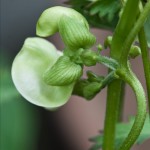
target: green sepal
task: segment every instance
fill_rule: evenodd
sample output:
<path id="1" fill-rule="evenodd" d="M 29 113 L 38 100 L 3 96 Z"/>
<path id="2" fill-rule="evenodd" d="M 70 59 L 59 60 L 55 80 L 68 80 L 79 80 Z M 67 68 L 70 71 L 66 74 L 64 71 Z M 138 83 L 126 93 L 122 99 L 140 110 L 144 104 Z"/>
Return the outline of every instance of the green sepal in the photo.
<path id="1" fill-rule="evenodd" d="M 77 81 L 74 87 L 73 94 L 73 95 L 77 95 L 83 97 L 88 100 L 90 100 L 94 97 L 95 97 L 98 92 L 99 92 L 101 88 L 101 84 L 97 82 L 91 82 L 86 79 L 80 79 L 79 81 L 78 79 L 78 83 Z"/>
<path id="2" fill-rule="evenodd" d="M 77 81 L 75 85 L 73 90 L 73 94 L 76 95 L 86 98 L 88 100 L 90 100 L 98 94 L 96 93 L 98 93 L 109 84 L 115 79 L 117 78 L 115 72 L 113 71 L 111 72 L 105 77 L 97 75 L 94 73 L 90 71 L 87 71 L 87 77 L 89 78 L 85 79 L 81 79 Z"/>
<path id="3" fill-rule="evenodd" d="M 46 84 L 43 80 L 43 74 L 48 67 L 52 67 L 60 56 L 60 52 L 58 52 L 54 45 L 47 41 L 47 40 L 40 38 L 27 38 L 20 52 L 18 53 L 13 62 L 12 69 L 12 78 L 15 85 L 17 89 L 24 98 L 30 102 L 36 105 L 48 108 L 50 109 L 57 108 L 63 105 L 68 101 L 71 96 L 74 84 L 73 83 L 69 85 L 65 86 L 51 86 Z"/>
<path id="4" fill-rule="evenodd" d="M 104 76 L 101 76 L 97 75 L 91 71 L 89 69 L 86 73 L 88 78 L 88 81 L 93 82 L 101 82 L 104 78 Z"/>
<path id="5" fill-rule="evenodd" d="M 82 74 L 82 67 L 80 65 L 76 64 L 70 60 L 70 58 L 66 56 L 61 56 L 53 66 L 47 69 L 43 75 L 43 78 L 46 84 L 54 86 L 62 86 L 74 83 L 75 81 L 79 79 Z"/>
<path id="6" fill-rule="evenodd" d="M 77 19 L 80 20 L 80 23 L 88 28 L 89 28 L 88 24 L 86 20 L 81 14 L 74 10 L 75 9 L 59 6 L 54 6 L 56 7 L 52 7 L 45 10 L 41 15 L 38 20 L 36 27 L 36 34 L 39 36 L 43 37 L 47 37 L 54 34 L 55 33 L 59 31 L 58 25 L 60 20 L 61 19 L 63 15 L 68 16 L 71 18 Z"/>
<path id="7" fill-rule="evenodd" d="M 83 25 L 79 19 L 75 19 L 64 15 L 60 20 L 59 25 L 59 31 L 62 39 L 66 46 L 67 47 L 73 50 L 78 50 L 79 48 L 83 48 L 85 49 L 91 47 L 96 41 L 96 40 L 95 36 L 91 33 L 90 32 L 88 28 L 84 25 Z"/>
<path id="8" fill-rule="evenodd" d="M 100 93 L 100 91 L 104 86 L 103 87 L 102 83 L 104 79 L 104 77 L 102 76 L 97 75 L 91 71 L 87 71 L 86 73 L 88 78 L 86 79 L 79 79 L 76 83 L 74 87 L 73 94 L 76 95 L 83 97 L 88 100 L 90 100 L 96 96 L 99 91 Z"/>
<path id="9" fill-rule="evenodd" d="M 86 86 L 85 87 L 83 91 L 83 93 L 84 97 L 88 100 L 90 100 L 94 97 L 95 97 L 97 93 L 101 90 L 101 85 L 102 87 L 101 83 L 95 82 L 91 82 L 93 83 L 90 83 Z"/>

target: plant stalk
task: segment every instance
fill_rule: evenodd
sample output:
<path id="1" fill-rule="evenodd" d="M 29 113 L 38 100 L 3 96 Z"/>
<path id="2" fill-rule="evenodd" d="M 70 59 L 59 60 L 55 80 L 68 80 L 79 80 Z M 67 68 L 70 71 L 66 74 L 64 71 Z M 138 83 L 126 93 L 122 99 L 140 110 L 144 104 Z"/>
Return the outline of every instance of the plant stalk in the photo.
<path id="1" fill-rule="evenodd" d="M 122 51 L 121 58 L 120 57 L 121 66 L 124 67 L 128 67 L 128 63 L 127 65 L 128 59 L 128 55 L 131 45 L 133 42 L 136 36 L 144 24 L 144 23 L 146 20 L 150 12 L 150 1 L 148 1 L 145 6 L 139 17 L 130 33 L 129 34 L 127 39 L 125 40 L 121 51 Z"/>
<path id="2" fill-rule="evenodd" d="M 119 98 L 123 97 L 121 95 L 123 89 L 122 88 L 122 81 L 120 80 L 114 80 L 113 82 L 108 85 L 107 96 L 107 101 L 106 112 L 104 130 L 104 137 L 103 150 L 114 150 L 115 133 L 115 129 L 118 118 L 119 111 L 121 111 L 119 108 L 120 103 L 121 99 Z M 121 17 L 115 30 L 112 41 L 111 48 L 110 57 L 114 59 L 120 63 L 120 58 L 122 51 L 121 52 L 122 46 L 122 45 L 126 39 L 132 28 L 136 20 L 138 9 L 139 0 L 128 0 L 125 6 Z M 134 12 L 133 10 L 134 7 Z"/>
<path id="3" fill-rule="evenodd" d="M 104 134 L 104 138 L 103 149 L 106 150 L 113 150 L 114 148 L 115 132 L 116 123 L 118 119 L 118 115 L 120 96 L 121 98 L 120 94 L 122 89 L 121 88 L 121 84 L 122 84 L 121 80 L 117 80 L 119 79 L 115 80 L 111 83 L 108 85 L 107 96 L 107 101 L 106 112 L 105 123 Z"/>
<path id="4" fill-rule="evenodd" d="M 121 90 L 122 88 L 120 95 L 119 109 L 118 118 L 118 122 L 121 122 L 123 118 L 123 111 L 124 101 L 125 91 L 126 83 L 123 81 L 121 85 Z"/>
<path id="5" fill-rule="evenodd" d="M 150 113 L 150 60 L 148 52 L 148 47 L 146 38 L 144 30 L 144 28 L 142 27 L 138 35 L 140 45 L 142 56 L 143 65 L 145 74 L 146 85 L 147 89 L 148 101 L 149 115 Z"/>
<path id="6" fill-rule="evenodd" d="M 144 124 L 146 117 L 146 99 L 145 95 L 144 90 L 140 82 L 139 81 L 130 69 L 128 69 L 129 67 L 127 69 L 125 68 L 122 69 L 122 67 L 118 73 L 118 74 L 120 77 L 122 79 L 130 85 L 134 92 L 136 96 L 137 102 L 137 114 L 133 125 L 127 137 L 119 149 L 120 150 L 129 150 L 135 142 L 138 137 L 139 136 Z"/>
<path id="7" fill-rule="evenodd" d="M 123 143 L 119 150 L 129 150 L 136 140 L 140 134 L 141 131 L 143 127 L 146 116 L 146 100 L 144 91 L 141 85 L 141 84 L 136 77 L 131 71 L 129 68 L 128 59 L 128 55 L 132 42 L 133 44 L 134 39 L 142 27 L 146 19 L 150 12 L 150 1 L 148 1 L 140 15 L 136 22 L 127 39 L 126 39 L 122 48 L 122 52 L 120 61 L 121 63 L 121 67 L 120 67 L 123 72 L 123 73 L 120 74 L 121 79 L 123 79 L 131 86 L 135 93 L 137 98 L 137 108 L 138 108 L 136 117 L 133 125 L 132 128 L 129 133 L 128 136 Z"/>

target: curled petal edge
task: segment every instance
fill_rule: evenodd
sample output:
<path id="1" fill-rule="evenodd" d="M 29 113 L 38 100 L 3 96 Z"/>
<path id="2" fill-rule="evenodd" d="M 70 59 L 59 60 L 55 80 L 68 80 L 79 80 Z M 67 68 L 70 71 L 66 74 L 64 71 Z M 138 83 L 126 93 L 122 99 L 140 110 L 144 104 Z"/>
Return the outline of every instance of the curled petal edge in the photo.
<path id="1" fill-rule="evenodd" d="M 24 98 L 30 102 L 36 105 L 44 107 L 51 109 L 57 108 L 65 104 L 69 99 L 71 95 L 73 89 L 74 83 L 71 84 L 66 86 L 51 86 L 46 84 L 43 80 L 42 75 L 43 77 L 43 72 L 49 67 L 54 65 L 54 64 L 61 55 L 59 51 L 55 48 L 55 46 L 46 40 L 41 38 L 37 38 L 36 37 L 32 38 L 27 38 L 25 41 L 23 46 L 21 50 L 14 59 L 11 72 L 13 81 L 17 89 Z"/>
<path id="2" fill-rule="evenodd" d="M 84 17 L 80 13 L 75 10 L 74 9 L 60 6 L 54 6 L 56 7 L 52 7 L 45 10 L 41 15 L 38 20 L 36 27 L 36 34 L 41 37 L 47 37 L 54 34 L 59 31 L 59 27 L 58 26 L 60 25 L 58 25 L 61 18 L 61 17 L 65 15 L 78 20 L 89 29 L 89 27 L 88 23 Z"/>

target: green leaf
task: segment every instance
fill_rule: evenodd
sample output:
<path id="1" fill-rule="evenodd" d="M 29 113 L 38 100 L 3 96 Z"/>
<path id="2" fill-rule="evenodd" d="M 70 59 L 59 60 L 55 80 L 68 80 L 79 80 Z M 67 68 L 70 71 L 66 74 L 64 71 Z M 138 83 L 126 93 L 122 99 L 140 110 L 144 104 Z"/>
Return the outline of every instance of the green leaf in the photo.
<path id="1" fill-rule="evenodd" d="M 148 46 L 150 49 L 150 15 L 149 15 L 146 22 L 145 23 L 144 27 L 146 35 Z"/>
<path id="2" fill-rule="evenodd" d="M 68 0 L 67 4 L 71 5 L 72 7 L 81 13 L 86 17 L 88 21 L 92 26 L 100 28 L 113 29 L 116 25 L 118 21 L 119 17 L 119 12 L 121 8 L 121 4 L 120 0 L 81 0 L 83 1 L 77 0 Z"/>
<path id="3" fill-rule="evenodd" d="M 65 86 L 51 86 L 46 84 L 43 79 L 43 74 L 46 70 L 48 68 L 52 67 L 60 56 L 59 52 L 56 49 L 53 44 L 52 44 L 46 40 L 41 38 L 29 38 L 27 39 L 26 39 L 24 44 L 21 50 L 16 57 L 13 63 L 12 68 L 12 77 L 15 85 L 17 89 L 25 99 L 34 104 L 40 106 L 49 108 L 56 108 L 61 106 L 65 104 L 69 99 L 71 95 L 73 88 L 74 84 L 72 84 Z"/>
<path id="4" fill-rule="evenodd" d="M 122 143 L 127 136 L 134 122 L 134 117 L 131 117 L 128 123 L 118 123 L 116 126 L 116 133 L 115 144 L 115 148 L 118 148 Z M 142 144 L 145 140 L 150 139 L 150 122 L 148 114 L 143 128 L 140 135 L 137 140 L 136 143 L 138 144 Z M 90 139 L 90 141 L 94 142 L 94 144 L 91 148 L 90 150 L 100 150 L 98 149 L 102 148 L 103 140 L 103 133 Z"/>

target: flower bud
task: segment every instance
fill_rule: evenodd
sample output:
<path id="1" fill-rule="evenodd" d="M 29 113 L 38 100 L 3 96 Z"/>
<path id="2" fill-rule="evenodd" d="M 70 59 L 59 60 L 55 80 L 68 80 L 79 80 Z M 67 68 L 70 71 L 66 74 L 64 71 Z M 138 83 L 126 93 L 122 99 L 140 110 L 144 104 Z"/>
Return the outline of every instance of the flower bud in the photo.
<path id="1" fill-rule="evenodd" d="M 84 96 L 87 100 L 91 100 L 92 98 L 96 96 L 96 94 L 100 91 L 101 87 L 101 83 L 96 82 L 92 82 L 86 86 L 83 90 L 83 94 Z"/>
<path id="2" fill-rule="evenodd" d="M 112 36 L 109 36 L 105 39 L 104 43 L 104 47 L 106 47 L 104 48 L 111 47 L 112 40 Z"/>
<path id="3" fill-rule="evenodd" d="M 99 45 L 98 43 L 97 48 L 100 53 L 103 49 L 103 46 L 100 44 Z"/>
<path id="4" fill-rule="evenodd" d="M 92 66 L 96 65 L 98 56 L 97 56 L 96 52 L 90 50 L 86 50 L 82 52 L 84 53 L 81 54 L 81 58 L 84 65 L 87 66 Z"/>
<path id="5" fill-rule="evenodd" d="M 73 50 L 75 50 L 81 48 L 88 48 L 92 46 L 93 46 L 96 41 L 96 39 L 94 35 L 90 33 L 89 29 L 84 25 L 83 25 L 79 19 L 75 19 L 64 15 L 60 20 L 59 25 L 59 31 L 62 39 L 66 46 L 67 47 Z"/>
<path id="6" fill-rule="evenodd" d="M 89 82 L 88 80 L 84 79 L 80 79 L 75 85 L 74 87 L 73 94 L 76 95 L 86 98 L 88 100 L 90 100 L 97 95 L 97 94 L 101 89 L 101 85 L 102 87 L 101 83 L 95 82 Z"/>
<path id="7" fill-rule="evenodd" d="M 83 26 L 84 25 L 87 28 L 89 28 L 88 24 L 85 18 L 79 13 L 73 9 L 72 8 L 68 8 L 60 6 L 54 6 L 56 7 L 52 7 L 45 10 L 41 15 L 37 23 L 36 29 L 36 33 L 38 36 L 45 37 L 52 35 L 57 32 L 59 31 L 58 26 L 59 22 L 63 15 L 68 16 L 71 18 L 73 18 L 79 20 Z"/>
<path id="8" fill-rule="evenodd" d="M 129 52 L 129 57 L 134 58 L 140 55 L 141 54 L 141 50 L 140 47 L 136 46 L 132 46 Z"/>
<path id="9" fill-rule="evenodd" d="M 39 106 L 41 106 L 52 109 L 55 108 L 59 107 L 63 105 L 67 102 L 71 95 L 73 88 L 74 84 L 67 85 L 62 87 L 58 86 L 55 87 L 47 85 L 43 80 L 43 74 L 48 67 L 52 67 L 60 56 L 60 55 L 56 49 L 51 43 L 46 40 L 39 38 L 30 38 L 26 39 L 24 44 L 20 52 L 18 53 L 13 62 L 12 69 L 12 78 L 15 85 L 17 89 L 23 97 L 29 101 L 30 102 Z"/>
<path id="10" fill-rule="evenodd" d="M 70 58 L 66 56 L 61 56 L 63 57 L 60 57 L 54 65 L 46 70 L 47 71 L 43 74 L 43 78 L 46 84 L 54 86 L 62 86 L 67 85 L 73 83 L 78 79 L 79 79 L 82 74 L 82 67 L 80 65 L 76 64 L 70 60 Z"/>

